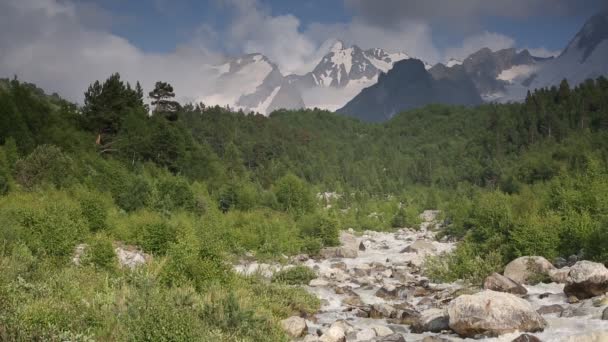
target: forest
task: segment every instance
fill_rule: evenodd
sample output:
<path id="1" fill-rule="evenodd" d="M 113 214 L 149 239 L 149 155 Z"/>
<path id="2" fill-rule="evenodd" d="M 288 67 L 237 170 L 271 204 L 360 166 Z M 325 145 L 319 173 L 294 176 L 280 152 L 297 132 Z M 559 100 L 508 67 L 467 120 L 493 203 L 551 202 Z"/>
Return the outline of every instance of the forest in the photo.
<path id="1" fill-rule="evenodd" d="M 234 273 L 231 263 L 245 257 L 282 262 L 301 253 L 316 255 L 322 247 L 338 245 L 338 231 L 351 228 L 357 231 L 414 227 L 424 209 L 440 209 L 446 237 L 461 242 L 452 254 L 428 260 L 425 269 L 431 279 L 447 281 L 462 279 L 476 285 L 517 256 L 538 255 L 551 259 L 575 255 L 608 264 L 608 79 L 601 77 L 571 88 L 565 80 L 557 87 L 529 92 L 524 103 L 488 104 L 475 107 L 433 105 L 401 113 L 385 123 L 370 124 L 323 110 L 275 111 L 268 117 L 200 103 L 180 105 L 170 84 L 159 81 L 147 95 L 138 82 L 134 87 L 115 73 L 87 88 L 82 106 L 45 93 L 34 85 L 14 79 L 0 80 L 0 340 L 37 341 L 143 340 L 148 341 L 202 340 L 217 341 L 288 341 L 276 322 L 295 313 L 305 316 L 316 312 L 320 301 L 295 284 L 309 277 L 307 273 L 278 276 L 270 282 Z M 119 244 L 139 247 L 152 256 L 146 267 L 131 269 L 118 267 L 113 249 Z M 77 266 L 72 260 L 77 245 L 89 246 Z"/>

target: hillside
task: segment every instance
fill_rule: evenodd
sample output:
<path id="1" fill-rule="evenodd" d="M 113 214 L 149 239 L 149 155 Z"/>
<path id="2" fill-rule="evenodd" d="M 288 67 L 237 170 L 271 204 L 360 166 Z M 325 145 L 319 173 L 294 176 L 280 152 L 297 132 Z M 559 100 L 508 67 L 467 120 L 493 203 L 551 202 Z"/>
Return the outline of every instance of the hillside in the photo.
<path id="1" fill-rule="evenodd" d="M 604 263 L 608 262 L 608 197 L 608 81 L 602 77 L 571 89 L 565 81 L 559 87 L 530 93 L 525 103 L 471 107 L 434 105 L 396 114 L 392 119 L 378 125 L 319 110 L 277 111 L 268 117 L 201 105 L 174 106 L 167 96 L 149 114 L 141 87 L 123 82 L 117 73 L 104 81 L 94 83 L 87 90 L 82 108 L 17 80 L 3 81 L 0 90 L 0 265 L 0 336 L 6 340 L 165 340 L 286 341 L 279 321 L 292 315 L 309 317 L 320 310 L 319 299 L 295 284 L 306 284 L 316 275 L 300 268 L 267 280 L 262 275 L 247 277 L 234 272 L 233 264 L 248 265 L 265 262 L 290 263 L 303 253 L 319 258 L 340 243 L 342 229 L 386 231 L 394 244 L 393 229 L 418 227 L 422 210 L 439 208 L 442 243 L 450 253 L 420 273 L 437 281 L 463 279 L 478 287 L 483 279 L 520 255 L 540 255 L 552 260 L 573 255 Z M 390 253 L 404 255 L 398 245 L 388 245 Z M 400 230 L 410 238 L 425 233 Z M 168 86 L 159 82 L 152 96 Z"/>

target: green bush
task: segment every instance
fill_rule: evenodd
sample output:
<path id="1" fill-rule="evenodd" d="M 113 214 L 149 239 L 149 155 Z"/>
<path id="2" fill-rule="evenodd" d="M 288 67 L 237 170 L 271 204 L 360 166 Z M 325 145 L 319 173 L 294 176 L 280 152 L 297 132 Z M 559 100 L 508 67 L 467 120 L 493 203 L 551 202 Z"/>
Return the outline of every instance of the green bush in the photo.
<path id="1" fill-rule="evenodd" d="M 311 280 L 317 278 L 316 274 L 313 270 L 308 267 L 304 266 L 296 266 L 291 268 L 285 269 L 275 273 L 272 279 L 272 282 L 280 283 L 290 285 L 307 285 Z"/>
<path id="2" fill-rule="evenodd" d="M 88 226 L 79 205 L 64 192 L 48 192 L 43 194 L 39 193 L 12 193 L 0 199 L 0 236 L 12 243 L 23 240 L 34 254 L 61 257 L 67 257 L 71 255 L 77 242 L 83 239 Z"/>
<path id="3" fill-rule="evenodd" d="M 117 260 L 112 241 L 108 236 L 102 235 L 97 235 L 90 241 L 87 253 L 87 257 L 89 262 L 95 266 L 103 269 L 110 270 L 116 269 Z"/>
<path id="4" fill-rule="evenodd" d="M 340 244 L 339 237 L 339 221 L 332 215 L 321 213 L 314 213 L 316 214 L 311 214 L 302 218 L 298 224 L 302 238 L 318 238 L 321 242 L 323 246 L 337 246 Z"/>
<path id="5" fill-rule="evenodd" d="M 176 241 L 176 229 L 168 221 L 161 221 L 159 222 L 155 222 L 149 223 L 142 227 L 140 242 L 141 247 L 147 252 L 160 255 L 164 255 L 167 251 L 171 243 Z"/>
<path id="6" fill-rule="evenodd" d="M 275 185 L 274 190 L 280 209 L 286 211 L 291 211 L 297 213 L 304 213 L 312 210 L 314 206 L 314 199 L 311 189 L 299 178 L 292 174 L 287 174 L 287 175 L 279 179 Z"/>
<path id="7" fill-rule="evenodd" d="M 148 183 L 146 179 L 141 176 L 132 176 L 124 180 L 125 183 L 115 192 L 115 200 L 117 205 L 126 211 L 131 212 L 145 207 L 149 204 L 152 193 L 152 186 Z"/>
<path id="8" fill-rule="evenodd" d="M 484 254 L 478 253 L 474 244 L 464 241 L 453 252 L 443 255 L 427 258 L 424 265 L 425 274 L 433 281 L 440 282 L 452 282 L 458 280 L 464 280 L 474 285 L 481 286 L 485 278 L 492 273 L 502 271 L 503 265 L 502 256 L 498 253 L 494 251 Z"/>
<path id="9" fill-rule="evenodd" d="M 40 145 L 30 154 L 26 158 L 18 160 L 15 165 L 15 180 L 26 189 L 30 190 L 37 186 L 47 183 L 59 187 L 69 184 L 73 169 L 71 158 L 64 154 L 59 147 L 49 145 Z"/>
<path id="10" fill-rule="evenodd" d="M 76 195 L 80 204 L 81 210 L 88 223 L 90 230 L 94 232 L 105 230 L 107 227 L 108 214 L 109 206 L 101 193 L 92 193 L 85 190 Z"/>
<path id="11" fill-rule="evenodd" d="M 155 206 L 161 211 L 170 212 L 180 209 L 189 210 L 193 210 L 196 204 L 194 195 L 187 181 L 178 177 L 166 177 L 156 184 L 157 196 L 157 201 Z"/>

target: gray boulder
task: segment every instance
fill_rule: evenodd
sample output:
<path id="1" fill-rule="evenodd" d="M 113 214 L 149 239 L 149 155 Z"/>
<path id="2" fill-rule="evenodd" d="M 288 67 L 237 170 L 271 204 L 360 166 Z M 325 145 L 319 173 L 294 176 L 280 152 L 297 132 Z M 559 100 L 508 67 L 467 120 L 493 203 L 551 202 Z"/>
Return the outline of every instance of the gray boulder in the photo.
<path id="1" fill-rule="evenodd" d="M 477 335 L 496 336 L 516 331 L 529 332 L 543 331 L 547 323 L 534 309 L 530 303 L 512 294 L 486 290 L 472 295 L 462 295 L 448 305 L 449 327 L 463 337 L 472 337 Z"/>
<path id="2" fill-rule="evenodd" d="M 293 316 L 288 318 L 281 321 L 280 323 L 283 330 L 291 337 L 297 338 L 305 335 L 307 330 L 307 326 L 306 321 L 302 318 L 297 316 Z"/>
<path id="3" fill-rule="evenodd" d="M 579 300 L 601 295 L 608 292 L 608 269 L 602 264 L 589 261 L 580 261 L 572 266 L 568 275 L 568 280 L 564 288 L 564 291 L 567 296 L 576 296 Z"/>
<path id="4" fill-rule="evenodd" d="M 527 290 L 521 285 L 509 278 L 504 276 L 497 273 L 494 273 L 485 279 L 483 286 L 484 289 L 514 294 L 523 295 L 527 294 Z"/>
<path id="5" fill-rule="evenodd" d="M 538 278 L 544 276 L 549 277 L 549 271 L 555 269 L 555 268 L 549 261 L 542 257 L 538 256 L 523 256 L 512 261 L 506 266 L 503 275 L 520 284 L 530 284 L 536 282 Z"/>

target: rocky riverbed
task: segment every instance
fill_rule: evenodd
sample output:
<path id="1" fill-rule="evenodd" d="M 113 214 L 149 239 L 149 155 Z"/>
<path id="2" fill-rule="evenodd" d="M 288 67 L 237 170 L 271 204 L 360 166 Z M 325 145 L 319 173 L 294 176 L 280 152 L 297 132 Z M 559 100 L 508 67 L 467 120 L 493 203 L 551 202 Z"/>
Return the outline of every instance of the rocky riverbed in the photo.
<path id="1" fill-rule="evenodd" d="M 319 275 L 305 288 L 322 300 L 322 307 L 314 317 L 303 318 L 293 317 L 283 322 L 283 326 L 295 341 L 313 342 L 362 341 L 471 341 L 481 339 L 491 341 L 608 341 L 608 297 L 604 294 L 608 289 L 608 271 L 599 264 L 577 264 L 570 268 L 558 269 L 542 258 L 521 258 L 508 265 L 504 275 L 496 274 L 485 281 L 486 290 L 459 283 L 437 284 L 430 282 L 422 273 L 423 260 L 429 255 L 439 255 L 455 248 L 455 243 L 435 238 L 439 225 L 435 223 L 436 212 L 425 212 L 422 216 L 424 221 L 419 230 L 405 229 L 387 233 L 369 231 L 357 236 L 353 231 L 341 233 L 342 246 L 323 250 L 320 258 L 311 259 L 304 256 L 293 258 L 289 266 L 244 263 L 236 266 L 237 271 L 247 274 L 257 272 L 268 277 L 281 268 L 299 264 L 312 268 Z M 530 266 L 557 282 L 526 285 Z M 577 290 L 578 298 L 564 292 L 570 292 Z M 585 289 L 593 290 L 589 296 L 585 295 Z"/>

